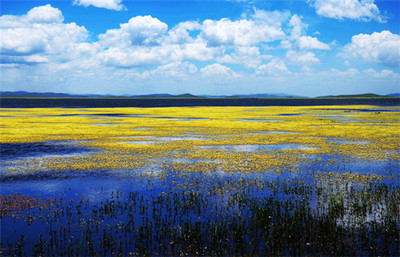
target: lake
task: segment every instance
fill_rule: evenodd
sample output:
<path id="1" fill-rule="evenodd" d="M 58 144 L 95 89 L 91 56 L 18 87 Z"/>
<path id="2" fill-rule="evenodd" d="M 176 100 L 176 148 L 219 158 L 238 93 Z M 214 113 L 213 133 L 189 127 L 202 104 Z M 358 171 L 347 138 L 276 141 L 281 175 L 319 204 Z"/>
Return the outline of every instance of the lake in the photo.
<path id="1" fill-rule="evenodd" d="M 299 106 L 226 107 L 222 106 L 171 107 L 33 108 L 1 108 L 1 195 L 1 254 L 5 256 L 16 255 L 42 256 L 46 255 L 99 255 L 103 256 L 156 255 L 380 255 L 399 256 L 400 210 L 400 107 L 373 105 L 307 105 Z"/>

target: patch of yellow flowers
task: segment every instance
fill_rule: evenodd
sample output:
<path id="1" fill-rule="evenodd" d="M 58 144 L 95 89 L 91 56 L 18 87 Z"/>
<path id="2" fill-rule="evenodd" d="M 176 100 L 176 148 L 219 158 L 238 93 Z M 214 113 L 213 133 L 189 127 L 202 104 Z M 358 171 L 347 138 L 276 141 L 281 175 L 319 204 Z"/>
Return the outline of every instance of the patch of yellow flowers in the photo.
<path id="1" fill-rule="evenodd" d="M 277 172 L 289 168 L 294 172 L 302 171 L 298 167 L 326 155 L 331 156 L 347 156 L 362 160 L 386 160 L 399 161 L 400 131 L 400 107 L 384 107 L 393 111 L 381 111 L 379 106 L 306 106 L 304 107 L 182 107 L 160 108 L 49 108 L 1 109 L 0 115 L 1 143 L 57 142 L 87 147 L 93 150 L 80 155 L 33 158 L 3 161 L 2 175 L 13 174 L 26 174 L 40 171 L 71 172 L 83 170 L 93 172 L 117 170 L 157 171 L 159 176 L 169 171 L 213 173 L 218 172 L 232 173 L 236 172 L 251 173 Z M 368 181 L 368 176 L 345 173 L 340 175 L 352 180 Z"/>

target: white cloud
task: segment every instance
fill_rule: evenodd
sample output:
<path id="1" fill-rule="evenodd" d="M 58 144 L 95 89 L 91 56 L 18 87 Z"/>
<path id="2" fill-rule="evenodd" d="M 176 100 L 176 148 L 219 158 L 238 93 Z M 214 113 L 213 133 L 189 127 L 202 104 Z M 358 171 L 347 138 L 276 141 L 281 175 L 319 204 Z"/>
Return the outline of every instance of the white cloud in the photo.
<path id="1" fill-rule="evenodd" d="M 48 58 L 40 55 L 30 55 L 25 58 L 25 61 L 28 63 L 45 63 L 49 61 Z"/>
<path id="2" fill-rule="evenodd" d="M 330 50 L 330 48 L 327 44 L 320 42 L 317 38 L 305 35 L 305 31 L 307 28 L 309 26 L 301 21 L 302 17 L 295 14 L 291 18 L 288 25 L 291 29 L 290 34 L 285 40 L 282 40 L 280 46 L 287 49 L 306 50 L 310 50 L 314 49 L 321 50 Z"/>
<path id="3" fill-rule="evenodd" d="M 27 15 L 19 16 L 0 16 L 0 22 L 4 36 L 1 40 L 1 46 L 2 62 L 7 63 L 29 63 L 60 62 L 52 68 L 59 69 L 66 69 L 72 65 L 92 67 L 102 65 L 110 67 L 122 67 L 127 68 L 156 66 L 189 61 L 210 61 L 243 65 L 247 68 L 256 68 L 265 60 L 271 57 L 260 54 L 260 43 L 286 37 L 281 28 L 282 22 L 286 22 L 290 16 L 288 12 L 267 12 L 255 9 L 253 14 L 238 21 L 223 19 L 217 21 L 207 20 L 201 23 L 194 21 L 181 22 L 169 30 L 167 24 L 151 16 L 139 16 L 131 18 L 127 23 L 120 24 L 119 28 L 107 30 L 104 34 L 99 34 L 97 42 L 90 43 L 86 41 L 88 34 L 85 28 L 72 23 L 65 24 L 60 10 L 47 5 L 32 9 Z M 318 43 L 311 40 L 311 44 L 302 43 L 301 47 L 306 48 L 313 44 L 321 48 Z M 297 16 L 292 16 L 293 24 Z M 24 56 L 35 55 L 29 58 Z"/>
<path id="4" fill-rule="evenodd" d="M 107 30 L 105 34 L 99 35 L 100 43 L 107 47 L 110 46 L 115 46 L 128 47 L 132 45 L 153 45 L 160 44 L 163 36 L 164 36 L 168 29 L 168 25 L 160 21 L 156 18 L 149 16 L 136 16 L 138 17 L 131 18 L 128 23 L 121 24 L 119 29 L 113 29 Z"/>
<path id="5" fill-rule="evenodd" d="M 155 48 L 135 47 L 137 48 L 128 48 L 125 50 L 116 47 L 112 47 L 99 53 L 99 58 L 106 66 L 119 67 L 130 67 L 149 66 L 157 64 L 162 62 L 162 57 L 157 52 Z"/>
<path id="6" fill-rule="evenodd" d="M 308 66 L 303 66 L 301 70 L 303 71 L 301 72 L 308 74 L 306 73 L 310 73 L 314 70 Z"/>
<path id="7" fill-rule="evenodd" d="M 54 8 L 48 4 L 44 6 L 33 7 L 26 15 L 17 16 L 13 15 L 4 15 L 0 16 L 0 29 L 7 29 L 18 28 L 23 27 L 30 23 L 35 24 L 55 24 L 63 22 L 64 18 L 61 11 L 56 8 Z"/>
<path id="8" fill-rule="evenodd" d="M 384 69 L 379 72 L 371 68 L 372 69 L 367 69 L 363 71 L 365 74 L 371 76 L 375 78 L 395 78 L 399 79 L 400 78 L 399 74 L 395 73 L 391 70 L 388 70 Z"/>
<path id="9" fill-rule="evenodd" d="M 289 21 L 289 25 L 291 28 L 291 32 L 290 37 L 294 39 L 298 38 L 302 35 L 303 35 L 308 26 L 308 25 L 304 23 L 301 21 L 301 17 L 296 14 L 294 14 Z"/>
<path id="10" fill-rule="evenodd" d="M 243 19 L 235 21 L 232 21 L 226 18 L 217 21 L 213 20 L 205 20 L 202 25 L 200 37 L 207 41 L 208 45 L 213 46 L 227 45 L 230 46 L 249 46 L 256 45 L 262 42 L 270 42 L 275 40 L 282 39 L 285 35 L 281 28 L 280 22 L 274 18 L 277 14 L 256 10 L 251 19 Z"/>
<path id="11" fill-rule="evenodd" d="M 245 14 L 238 20 L 227 19 L 202 21 L 184 21 L 169 29 L 166 23 L 150 16 L 138 16 L 98 36 L 97 41 L 89 41 L 89 33 L 85 28 L 74 23 L 66 23 L 60 10 L 49 5 L 34 8 L 21 16 L 9 15 L 0 16 L 0 66 L 2 70 L 1 78 L 2 86 L 10 90 L 67 91 L 86 93 L 90 92 L 107 93 L 111 91 L 118 93 L 131 93 L 132 91 L 165 92 L 165 87 L 170 92 L 207 91 L 211 87 L 218 84 L 226 85 L 219 91 L 222 95 L 225 90 L 240 92 L 251 90 L 260 92 L 264 90 L 294 92 L 299 89 L 298 94 L 303 94 L 333 91 L 361 91 L 377 88 L 388 93 L 398 88 L 400 75 L 393 69 L 376 70 L 365 67 L 359 71 L 351 66 L 357 59 L 392 67 L 398 67 L 400 62 L 399 35 L 385 31 L 369 35 L 362 34 L 354 36 L 349 44 L 343 48 L 342 55 L 346 55 L 348 67 L 315 72 L 311 68 L 320 61 L 312 50 L 330 50 L 329 45 L 318 41 L 318 34 L 309 37 L 306 33 L 308 25 L 303 22 L 301 16 L 292 15 L 288 12 L 268 12 L 255 9 L 253 14 Z M 282 54 L 283 49 L 277 49 L 278 42 L 288 50 L 283 60 L 271 54 Z M 230 64 L 243 65 L 247 70 L 235 72 Z M 301 65 L 297 72 L 290 72 L 286 64 Z M 341 62 L 334 61 L 330 68 Z M 324 66 L 319 66 L 317 70 L 324 69 Z"/>
<path id="12" fill-rule="evenodd" d="M 314 53 L 310 52 L 298 52 L 291 50 L 286 53 L 286 57 L 291 63 L 299 65 L 306 65 L 319 64 L 320 61 L 319 60 L 315 55 Z"/>
<path id="13" fill-rule="evenodd" d="M 77 45 L 86 40 L 88 33 L 86 29 L 73 23 L 62 23 L 63 17 L 60 10 L 49 5 L 32 8 L 26 15 L 18 16 L 13 16 L 9 15 L 0 17 L 0 30 L 1 34 L 0 43 L 0 53 L 2 61 L 5 62 L 28 63 L 41 63 L 49 61 L 51 59 L 61 61 L 69 60 L 74 57 L 70 54 L 75 51 Z"/>
<path id="14" fill-rule="evenodd" d="M 326 50 L 330 50 L 330 49 L 329 45 L 326 44 L 319 41 L 317 38 L 309 36 L 302 36 L 298 38 L 296 44 L 297 48 L 302 49 L 313 49 Z"/>
<path id="15" fill-rule="evenodd" d="M 223 47 L 207 47 L 207 43 L 203 39 L 199 38 L 195 39 L 190 36 L 188 31 L 196 30 L 200 29 L 200 24 L 196 22 L 184 22 L 180 23 L 168 31 L 168 25 L 150 16 L 138 16 L 130 19 L 128 23 L 121 24 L 119 29 L 115 29 L 107 30 L 105 34 L 99 35 L 99 44 L 105 48 L 104 52 L 99 53 L 99 59 L 108 66 L 127 67 L 148 66 L 188 60 L 194 60 L 205 61 L 214 59 L 218 56 L 222 56 L 225 50 Z"/>
<path id="16" fill-rule="evenodd" d="M 333 18 L 341 20 L 345 18 L 367 21 L 372 19 L 381 22 L 385 22 L 385 17 L 381 16 L 378 7 L 374 4 L 374 0 L 308 0 L 312 7 L 316 9 L 317 14 L 324 17 Z"/>
<path id="17" fill-rule="evenodd" d="M 74 0 L 73 4 L 82 6 L 87 7 L 91 5 L 100 8 L 104 8 L 117 11 L 126 10 L 126 7 L 122 4 L 122 0 Z"/>
<path id="18" fill-rule="evenodd" d="M 259 75 L 262 75 L 267 74 L 271 76 L 277 76 L 275 77 L 281 76 L 286 74 L 290 74 L 290 72 L 285 64 L 282 60 L 278 59 L 274 59 L 269 62 L 269 63 L 261 65 L 256 69 L 255 73 Z"/>
<path id="19" fill-rule="evenodd" d="M 267 11 L 254 8 L 254 10 L 253 8 L 254 13 L 250 15 L 246 15 L 243 17 L 248 17 L 248 19 L 253 19 L 257 21 L 259 23 L 265 23 L 278 28 L 281 27 L 281 24 L 289 19 L 290 15 L 291 15 L 289 11 L 276 11 L 278 10 L 272 11 Z"/>
<path id="20" fill-rule="evenodd" d="M 171 52 L 171 56 L 176 59 L 189 60 L 206 61 L 210 61 L 218 58 L 223 55 L 225 51 L 225 47 L 215 47 L 209 48 L 206 43 L 202 40 L 198 39 L 192 43 L 189 43 L 181 45 L 169 45 L 169 51 Z"/>
<path id="21" fill-rule="evenodd" d="M 108 66 L 123 67 L 130 67 L 149 66 L 161 64 L 165 64 L 171 62 L 176 62 L 188 60 L 207 61 L 215 59 L 218 56 L 222 56 L 224 49 L 220 48 L 208 48 L 204 42 L 198 40 L 192 43 L 180 44 L 165 44 L 157 46 L 142 46 L 120 47 L 111 47 L 98 54 L 99 59 Z"/>
<path id="22" fill-rule="evenodd" d="M 47 4 L 48 5 L 36 7 L 30 10 L 27 14 L 25 18 L 26 18 L 27 22 L 36 23 L 59 23 L 63 22 L 64 18 L 60 10 L 56 8 L 51 7 L 51 5 Z"/>
<path id="23" fill-rule="evenodd" d="M 187 79 L 193 76 L 198 71 L 196 66 L 187 62 L 173 62 L 175 63 L 171 63 L 161 66 L 160 66 L 154 70 L 150 71 L 146 71 L 142 73 L 139 77 L 142 79 L 148 79 L 155 78 L 159 79 L 162 78 L 171 79 L 169 78 L 176 79 Z"/>
<path id="24" fill-rule="evenodd" d="M 360 77 L 360 71 L 354 68 L 350 68 L 344 71 L 341 71 L 335 68 L 332 68 L 328 71 L 323 71 L 318 74 L 322 75 L 321 78 L 329 78 L 336 77 L 336 78 L 340 77 L 347 80 L 353 80 Z"/>
<path id="25" fill-rule="evenodd" d="M 259 49 L 259 48 L 255 46 L 249 47 L 241 46 L 237 46 L 239 47 L 234 47 L 234 51 L 232 54 L 216 59 L 220 62 L 234 64 L 242 64 L 247 68 L 255 68 L 260 65 L 263 60 L 268 58 L 268 56 L 262 55 L 260 54 Z"/>
<path id="26" fill-rule="evenodd" d="M 180 44 L 189 42 L 193 42 L 193 38 L 189 36 L 189 31 L 199 30 L 201 29 L 201 25 L 197 22 L 191 21 L 185 21 L 187 22 L 182 22 L 175 26 L 175 27 L 168 31 L 168 37 L 166 40 L 170 43 Z"/>
<path id="27" fill-rule="evenodd" d="M 220 64 L 219 63 L 216 63 L 206 66 L 200 70 L 203 75 L 207 77 L 213 77 L 219 79 L 231 79 L 238 78 L 241 76 L 240 75 L 232 70 L 228 67 Z"/>
<path id="28" fill-rule="evenodd" d="M 400 35 L 396 34 L 393 34 L 389 31 L 384 31 L 380 32 L 375 32 L 370 35 L 368 34 L 360 34 L 353 36 L 350 44 L 346 45 L 343 49 L 343 55 L 349 57 L 353 57 L 365 61 L 374 63 L 379 64 L 390 67 L 396 67 L 400 66 Z"/>

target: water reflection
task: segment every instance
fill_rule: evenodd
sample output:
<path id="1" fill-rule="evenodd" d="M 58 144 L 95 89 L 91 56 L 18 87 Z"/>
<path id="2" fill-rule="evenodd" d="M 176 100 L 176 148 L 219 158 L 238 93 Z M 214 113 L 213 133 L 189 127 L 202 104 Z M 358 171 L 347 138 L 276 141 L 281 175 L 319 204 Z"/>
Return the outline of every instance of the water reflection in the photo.
<path id="1" fill-rule="evenodd" d="M 253 152 L 267 150 L 288 150 L 292 149 L 305 150 L 315 150 L 318 148 L 307 146 L 308 145 L 292 144 L 281 144 L 261 145 L 254 144 L 250 145 L 217 145 L 205 146 L 201 146 L 202 149 L 212 149 L 228 151 L 239 151 Z"/>

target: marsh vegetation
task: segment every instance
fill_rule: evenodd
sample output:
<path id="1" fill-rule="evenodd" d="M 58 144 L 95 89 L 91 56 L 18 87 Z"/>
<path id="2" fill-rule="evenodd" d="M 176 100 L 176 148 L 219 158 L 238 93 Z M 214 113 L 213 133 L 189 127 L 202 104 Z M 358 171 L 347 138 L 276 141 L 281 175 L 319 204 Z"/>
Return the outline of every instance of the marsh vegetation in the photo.
<path id="1" fill-rule="evenodd" d="M 303 106 L 299 107 L 190 107 L 150 108 L 47 108 L 1 109 L 1 179 L 0 184 L 1 254 L 6 256 L 21 255 L 45 256 L 74 255 L 120 256 L 137 255 L 400 255 L 400 156 L 400 107 L 358 106 Z"/>

